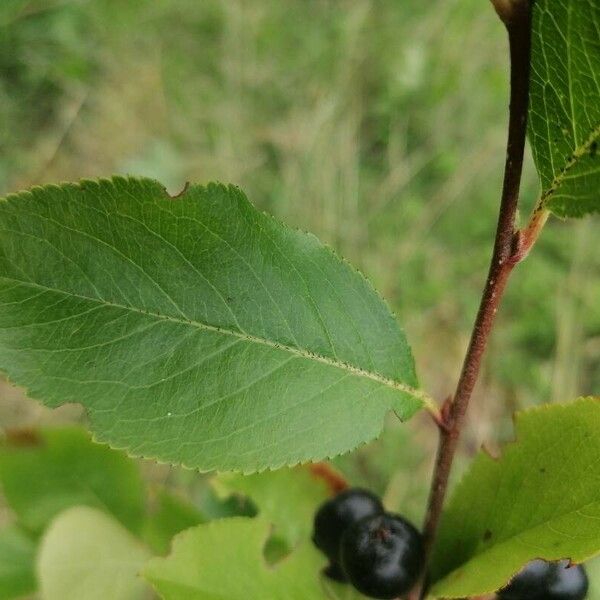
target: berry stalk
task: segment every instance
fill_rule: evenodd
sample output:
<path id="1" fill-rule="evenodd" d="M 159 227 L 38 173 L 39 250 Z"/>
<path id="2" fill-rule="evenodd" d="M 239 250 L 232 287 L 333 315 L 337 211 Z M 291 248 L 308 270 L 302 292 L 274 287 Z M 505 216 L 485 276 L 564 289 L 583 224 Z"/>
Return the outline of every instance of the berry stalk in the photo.
<path id="1" fill-rule="evenodd" d="M 439 444 L 423 531 L 426 557 L 426 565 L 429 560 L 437 531 L 447 490 L 449 477 L 469 402 L 480 371 L 482 359 L 505 287 L 513 269 L 525 255 L 521 250 L 521 234 L 515 227 L 527 127 L 532 23 L 532 3 L 528 0 L 509 3 L 511 10 L 502 16 L 508 32 L 510 52 L 511 75 L 508 135 L 504 179 L 492 259 L 479 308 L 455 393 L 446 403 L 442 410 L 443 420 L 439 428 Z M 410 600 L 417 600 L 423 596 L 423 576 L 409 596 Z"/>

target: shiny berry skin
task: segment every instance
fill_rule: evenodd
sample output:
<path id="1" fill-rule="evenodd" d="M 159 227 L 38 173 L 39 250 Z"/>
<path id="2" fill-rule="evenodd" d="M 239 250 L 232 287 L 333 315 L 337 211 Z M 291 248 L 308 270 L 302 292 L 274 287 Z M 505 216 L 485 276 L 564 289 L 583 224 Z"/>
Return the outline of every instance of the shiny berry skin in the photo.
<path id="1" fill-rule="evenodd" d="M 498 600 L 583 600 L 586 596 L 588 589 L 588 579 L 583 567 L 579 565 L 568 568 L 568 561 L 550 562 L 539 560 L 534 560 L 527 564 L 522 571 L 515 576 L 507 586 L 498 592 Z"/>
<path id="2" fill-rule="evenodd" d="M 313 542 L 330 560 L 334 566 L 339 564 L 339 552 L 342 535 L 347 528 L 363 518 L 382 513 L 384 509 L 379 498 L 370 492 L 359 488 L 352 488 L 344 491 L 321 505 L 314 517 Z"/>
<path id="3" fill-rule="evenodd" d="M 370 597 L 380 599 L 392 599 L 404 594 L 413 587 L 423 567 L 424 555 L 421 535 L 414 526 L 400 516 L 385 513 L 363 519 L 348 529 L 342 537 L 341 552 L 341 562 L 342 568 L 348 579 L 357 590 Z"/>

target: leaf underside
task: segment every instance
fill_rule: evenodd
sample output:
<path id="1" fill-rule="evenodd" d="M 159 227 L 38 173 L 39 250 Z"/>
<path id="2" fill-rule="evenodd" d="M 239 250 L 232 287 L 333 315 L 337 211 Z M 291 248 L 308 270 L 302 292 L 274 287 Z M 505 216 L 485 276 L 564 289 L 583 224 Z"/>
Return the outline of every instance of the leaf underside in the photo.
<path id="1" fill-rule="evenodd" d="M 531 145 L 542 186 L 542 205 L 561 217 L 577 217 L 600 211 L 600 76 L 600 3 L 595 0 L 538 0 L 534 5 L 534 22 L 529 130 Z"/>
<path id="2" fill-rule="evenodd" d="M 211 184 L 207 187 L 193 186 L 174 199 L 152 179 L 117 179 L 42 187 L 0 201 L 0 366 L 16 384 L 26 387 L 30 396 L 52 406 L 77 401 L 87 408 L 95 437 L 132 454 L 202 469 L 253 471 L 319 459 L 345 452 L 379 435 L 385 413 L 392 409 L 404 420 L 423 405 L 418 396 L 413 361 L 406 339 L 386 305 L 362 276 L 311 235 L 289 229 L 254 208 L 237 188 Z"/>
<path id="3" fill-rule="evenodd" d="M 442 521 L 432 563 L 433 596 L 446 598 L 461 598 L 490 593 L 500 588 L 527 562 L 535 558 L 554 560 L 569 558 L 579 563 L 600 552 L 600 398 L 584 398 L 569 404 L 546 406 L 519 414 L 516 421 L 516 442 L 507 446 L 501 458 L 497 460 L 482 451 L 453 495 Z"/>

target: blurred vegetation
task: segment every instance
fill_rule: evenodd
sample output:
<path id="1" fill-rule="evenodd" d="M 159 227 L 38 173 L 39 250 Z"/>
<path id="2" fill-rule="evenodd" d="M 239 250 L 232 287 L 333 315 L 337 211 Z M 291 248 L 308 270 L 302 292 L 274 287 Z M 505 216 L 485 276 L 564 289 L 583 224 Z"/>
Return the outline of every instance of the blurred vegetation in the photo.
<path id="1" fill-rule="evenodd" d="M 477 0 L 121 0 L 1 0 L 0 11 L 0 194 L 48 182 L 126 173 L 156 177 L 176 192 L 188 181 L 219 180 L 239 184 L 254 202 L 291 225 L 315 232 L 363 270 L 393 306 L 411 341 L 424 387 L 441 400 L 454 386 L 482 288 L 491 249 L 504 160 L 508 60 L 504 31 L 489 5 Z M 517 269 L 501 311 L 475 399 L 466 438 L 467 450 L 511 436 L 510 415 L 518 407 L 564 399 L 600 390 L 600 255 L 594 251 L 599 230 L 598 221 L 561 222 L 553 218 L 533 254 Z M 408 496 L 422 498 L 405 481 L 420 468 L 423 492 L 435 441 L 425 419 L 417 420 L 407 434 L 390 427 L 387 438 L 339 464 L 371 487 L 380 488 L 392 477 L 388 496 L 393 504 Z M 80 417 L 72 408 L 52 413 L 23 401 L 18 391 L 0 387 L 0 425 L 12 426 Z M 528 157 L 522 207 L 528 211 L 539 191 L 534 169 Z M 402 463 L 408 473 L 393 475 L 394 458 L 416 442 L 422 447 Z"/>

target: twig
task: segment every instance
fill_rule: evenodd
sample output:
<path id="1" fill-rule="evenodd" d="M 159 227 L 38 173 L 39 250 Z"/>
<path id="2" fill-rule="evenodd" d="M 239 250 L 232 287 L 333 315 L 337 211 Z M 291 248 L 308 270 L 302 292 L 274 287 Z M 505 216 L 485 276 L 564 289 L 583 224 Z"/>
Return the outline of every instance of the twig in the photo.
<path id="1" fill-rule="evenodd" d="M 506 8 L 500 15 L 508 31 L 511 65 L 511 84 L 507 150 L 503 186 L 493 254 L 485 287 L 458 383 L 454 396 L 443 410 L 445 417 L 445 427 L 439 427 L 439 444 L 423 531 L 427 566 L 429 562 L 447 490 L 450 471 L 470 399 L 480 371 L 482 358 L 508 278 L 514 267 L 524 256 L 520 243 L 521 233 L 514 230 L 519 194 L 526 134 L 529 97 L 530 52 L 531 46 L 531 3 L 527 0 L 507 0 L 493 3 L 497 10 L 499 6 Z M 424 573 L 421 580 L 409 596 L 410 600 L 417 600 L 423 596 Z M 541 227 L 536 225 L 534 241 Z"/>
<path id="2" fill-rule="evenodd" d="M 348 483 L 341 473 L 337 472 L 330 464 L 323 462 L 310 464 L 308 468 L 309 472 L 315 477 L 323 481 L 332 495 L 335 495 L 348 488 Z"/>

